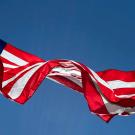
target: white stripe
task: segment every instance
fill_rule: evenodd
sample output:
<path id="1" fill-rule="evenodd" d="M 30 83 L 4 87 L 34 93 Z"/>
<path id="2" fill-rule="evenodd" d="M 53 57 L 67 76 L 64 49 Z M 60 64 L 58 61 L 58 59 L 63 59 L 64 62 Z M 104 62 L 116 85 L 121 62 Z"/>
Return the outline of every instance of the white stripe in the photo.
<path id="1" fill-rule="evenodd" d="M 77 77 L 70 76 L 65 74 L 64 76 L 64 74 L 56 73 L 57 74 L 53 73 L 55 74 L 49 74 L 48 77 L 54 76 L 57 75 L 61 76 L 67 79 L 80 86 L 81 87 L 82 87 L 82 83 L 81 80 L 76 78 Z"/>
<path id="2" fill-rule="evenodd" d="M 119 106 L 115 104 L 110 103 L 102 94 L 100 89 L 98 85 L 97 84 L 96 80 L 91 76 L 90 76 L 94 84 L 102 99 L 107 110 L 110 114 L 122 114 L 120 113 L 124 112 L 125 108 Z"/>
<path id="3" fill-rule="evenodd" d="M 112 80 L 114 81 L 109 81 L 107 82 L 112 89 L 125 88 L 135 88 L 135 82 L 127 82 L 119 80 Z"/>
<path id="4" fill-rule="evenodd" d="M 98 74 L 91 69 L 87 67 L 90 71 L 96 80 L 99 82 L 103 85 L 110 89 L 112 91 L 113 91 L 107 82 L 106 82 L 98 76 Z M 82 65 L 74 61 L 71 61 L 74 63 L 80 66 L 81 66 L 81 69 L 82 67 L 85 71 L 85 68 L 83 68 Z"/>
<path id="5" fill-rule="evenodd" d="M 109 84 L 108 82 L 110 81 L 106 82 L 99 77 L 95 72 L 90 69 L 92 73 L 97 80 L 98 81 L 102 84 L 108 88 L 112 91 L 115 90 L 112 88 L 116 88 L 114 89 L 119 88 L 125 88 L 123 87 L 127 88 L 132 88 L 132 85 L 134 88 L 134 82 L 129 82 L 129 85 L 127 81 L 127 83 L 125 82 L 120 81 L 122 82 L 121 85 L 119 81 L 114 82 L 116 81 L 112 82 L 114 81 L 111 82 L 111 80 Z M 129 98 L 135 96 L 135 94 L 121 95 L 117 95 L 115 94 L 116 97 L 121 98 Z M 122 85 L 123 83 L 123 86 Z"/>
<path id="6" fill-rule="evenodd" d="M 119 106 L 119 105 L 114 104 L 110 102 L 103 96 L 99 87 L 97 84 L 96 80 L 91 76 L 93 82 L 97 90 L 102 98 L 103 101 L 106 107 L 107 111 L 111 114 L 115 114 L 122 115 L 123 112 L 128 112 L 130 114 L 134 114 L 135 112 L 135 107 L 131 108 L 132 107 L 127 107 L 127 108 Z"/>
<path id="7" fill-rule="evenodd" d="M 54 79 L 48 76 L 46 78 L 53 81 L 54 82 L 55 82 L 61 85 L 66 86 L 62 83 L 61 83 Z M 80 93 L 78 94 L 83 94 L 78 91 L 75 91 Z"/>
<path id="8" fill-rule="evenodd" d="M 82 82 L 78 79 L 74 77 L 70 76 L 65 76 L 65 78 L 66 78 L 73 82 L 81 87 L 82 87 Z"/>
<path id="9" fill-rule="evenodd" d="M 99 77 L 97 73 L 96 74 L 93 70 L 89 69 L 97 81 L 98 81 L 103 85 L 110 89 L 111 90 L 112 90 L 109 84 Z"/>
<path id="10" fill-rule="evenodd" d="M 127 82 L 119 80 L 112 80 L 114 81 L 109 81 L 107 82 L 112 89 L 117 90 L 119 88 L 135 88 L 135 82 Z M 116 97 L 121 98 L 130 98 L 134 96 L 135 96 L 135 94 L 128 94 L 124 95 L 115 95 Z"/>
<path id="11" fill-rule="evenodd" d="M 11 65 L 9 64 L 3 63 L 3 66 L 7 68 L 17 68 L 18 66 Z"/>
<path id="12" fill-rule="evenodd" d="M 12 63 L 16 64 L 20 66 L 23 66 L 27 64 L 28 62 L 23 60 L 20 58 L 16 56 L 5 50 L 3 50 L 1 54 L 2 57 L 10 61 L 10 62 L 14 62 Z"/>
<path id="13" fill-rule="evenodd" d="M 12 99 L 15 99 L 19 97 L 23 91 L 24 88 L 29 80 L 32 76 L 40 67 L 44 65 L 44 63 L 42 63 L 37 66 L 33 68 L 22 76 L 21 78 L 16 81 L 16 82 L 13 86 L 8 94 Z"/>
<path id="14" fill-rule="evenodd" d="M 48 79 L 61 85 L 65 85 L 63 84 L 52 78 L 51 79 L 51 75 L 50 77 L 48 76 L 45 77 Z"/>
<path id="15" fill-rule="evenodd" d="M 106 108 L 110 114 L 122 114 L 125 110 L 125 108 L 117 105 L 115 104 L 113 104 L 109 102 L 102 96 L 101 96 L 106 107 Z"/>
<path id="16" fill-rule="evenodd" d="M 70 68 L 67 68 L 57 67 L 51 70 L 54 72 L 57 72 L 55 73 L 51 73 L 47 76 L 53 76 L 57 75 L 62 76 L 71 81 L 75 83 L 81 87 L 82 87 L 82 82 L 78 79 L 76 79 L 78 78 L 73 76 L 77 76 L 81 77 L 81 72 L 76 70 L 71 69 L 74 67 Z"/>
<path id="17" fill-rule="evenodd" d="M 93 75 L 95 79 L 103 85 L 110 89 L 112 92 L 114 87 L 115 89 L 118 88 L 125 88 L 123 87 L 128 88 L 135 88 L 135 83 L 134 85 L 135 82 L 128 82 L 120 81 L 122 82 L 119 87 L 119 83 L 120 83 L 117 79 L 115 83 L 115 80 L 114 82 L 112 81 L 111 80 L 109 84 L 108 82 L 110 81 L 106 82 L 98 76 L 98 74 L 94 72 L 94 71 L 89 68 L 89 69 Z M 135 96 L 135 94 L 131 94 L 127 95 L 115 95 L 116 97 L 121 98 L 130 98 L 134 96 Z M 72 62 L 77 64 L 81 66 L 81 65 L 73 61 Z M 85 70 L 84 67 L 83 69 Z"/>
<path id="18" fill-rule="evenodd" d="M 131 108 L 127 108 L 126 111 L 127 112 L 130 114 L 135 114 L 135 107 Z"/>
<path id="19" fill-rule="evenodd" d="M 81 76 L 81 72 L 79 71 L 68 68 L 57 67 L 53 69 L 52 70 L 52 71 L 61 73 L 61 74 L 74 75 Z"/>
<path id="20" fill-rule="evenodd" d="M 31 68 L 32 68 L 41 64 L 42 63 L 37 63 L 33 65 L 28 67 L 17 74 L 11 78 L 7 80 L 2 82 L 2 88 L 3 88 L 9 83 L 15 80 L 19 75 L 28 70 Z M 41 62 L 44 63 L 46 62 Z"/>
<path id="21" fill-rule="evenodd" d="M 121 98 L 130 98 L 134 96 L 135 96 L 135 94 L 130 94 L 126 95 L 115 95 L 116 97 Z"/>

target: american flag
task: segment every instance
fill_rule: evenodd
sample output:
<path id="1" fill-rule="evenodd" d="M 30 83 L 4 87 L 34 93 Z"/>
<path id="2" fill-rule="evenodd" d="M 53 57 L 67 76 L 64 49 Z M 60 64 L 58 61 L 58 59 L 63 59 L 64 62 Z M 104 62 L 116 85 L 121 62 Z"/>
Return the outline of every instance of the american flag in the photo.
<path id="1" fill-rule="evenodd" d="M 47 78 L 53 81 L 68 87 L 83 94 L 87 101 L 89 107 L 92 113 L 95 114 L 107 122 L 115 115 L 121 115 L 126 116 L 135 113 L 135 71 L 122 71 L 113 69 L 99 72 L 95 72 L 91 69 L 81 63 L 70 60 L 52 60 L 46 61 L 38 57 L 23 51 L 0 39 L 0 43 L 1 61 L 3 66 L 0 71 L 2 71 L 1 75 L 2 83 L 2 87 L 1 92 L 3 95 L 11 100 L 21 104 L 25 103 L 34 93 L 43 80 Z"/>

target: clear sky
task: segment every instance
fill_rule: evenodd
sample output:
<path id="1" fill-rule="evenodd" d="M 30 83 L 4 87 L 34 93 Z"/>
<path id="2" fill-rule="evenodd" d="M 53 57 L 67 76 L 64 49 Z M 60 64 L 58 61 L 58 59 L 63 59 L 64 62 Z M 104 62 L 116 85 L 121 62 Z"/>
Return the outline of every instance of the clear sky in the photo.
<path id="1" fill-rule="evenodd" d="M 112 68 L 124 70 L 135 70 L 135 63 L 134 59 L 135 55 L 135 0 L 0 0 L 0 38 L 1 38 L 13 44 L 17 47 L 34 54 L 46 60 L 59 58 L 64 59 L 70 59 L 81 62 L 96 71 Z M 24 105 L 19 105 L 8 100 L 2 96 L 0 96 L 0 134 L 3 135 L 109 135 L 119 134 L 126 135 L 130 133 L 134 133 L 135 115 L 124 117 L 119 116 L 112 119 L 112 121 L 108 124 L 104 123 L 101 119 L 91 114 L 84 99 L 83 95 L 77 93 L 70 89 L 66 88 L 48 80 L 45 80 L 41 85 L 33 97 Z"/>

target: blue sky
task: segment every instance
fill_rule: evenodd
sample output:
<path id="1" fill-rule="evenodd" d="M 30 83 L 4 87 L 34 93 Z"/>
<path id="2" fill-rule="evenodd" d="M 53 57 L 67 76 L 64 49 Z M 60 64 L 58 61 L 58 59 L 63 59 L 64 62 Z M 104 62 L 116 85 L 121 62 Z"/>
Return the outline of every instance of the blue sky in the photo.
<path id="1" fill-rule="evenodd" d="M 135 52 L 135 37 L 134 39 L 135 31 L 135 1 L 131 0 L 113 0 L 111 1 L 105 0 L 33 0 L 0 0 L 0 38 L 1 38 L 13 44 L 17 47 L 34 54 L 46 60 L 59 58 L 64 59 L 70 59 L 81 62 L 96 71 L 112 68 L 124 70 L 135 70 L 135 64 L 134 60 Z M 82 95 L 48 80 L 45 80 L 41 85 L 35 95 L 24 105 L 19 105 L 8 100 L 2 96 L 0 96 L 0 131 L 2 135 L 70 135 L 103 135 L 108 135 L 121 134 L 125 135 L 134 132 L 135 115 L 127 117 L 116 117 L 108 124 L 105 123 L 97 117 L 91 114 L 88 108 L 84 98 Z"/>

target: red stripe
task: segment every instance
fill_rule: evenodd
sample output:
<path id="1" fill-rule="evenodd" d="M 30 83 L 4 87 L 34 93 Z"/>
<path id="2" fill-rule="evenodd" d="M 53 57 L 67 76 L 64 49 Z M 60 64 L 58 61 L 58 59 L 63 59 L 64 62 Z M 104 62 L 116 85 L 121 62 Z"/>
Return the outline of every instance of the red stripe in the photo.
<path id="1" fill-rule="evenodd" d="M 114 93 L 114 91 L 108 88 L 99 82 L 97 80 L 97 85 L 99 86 L 102 93 L 109 102 L 116 103 L 118 105 L 125 107 L 131 107 L 135 106 L 135 96 L 131 98 L 126 99 L 128 98 L 124 98 L 122 99 L 117 97 Z M 79 68 L 83 67 L 83 68 L 87 73 L 88 75 L 88 73 L 92 76 L 94 77 L 90 70 L 84 65 L 83 64 L 79 64 L 82 66 Z M 131 72 L 129 72 L 131 75 L 132 70 Z M 109 71 L 108 69 L 107 73 Z M 111 71 L 113 72 L 112 69 Z"/>
<path id="2" fill-rule="evenodd" d="M 30 69 L 22 73 L 15 79 L 6 85 L 2 90 L 2 92 L 5 93 L 3 94 L 8 96 L 8 94 L 11 89 L 18 79 L 19 79 L 26 73 L 33 68 L 30 68 Z M 15 73 L 14 75 L 16 75 Z M 13 75 L 12 77 L 14 77 Z"/>
<path id="3" fill-rule="evenodd" d="M 19 68 L 12 69 L 6 72 L 4 72 L 3 82 L 4 81 L 5 81 L 11 78 L 16 75 L 20 72 L 29 67 L 37 63 L 29 63 L 28 65 L 17 67 Z"/>
<path id="4" fill-rule="evenodd" d="M 55 80 L 68 87 L 74 89 L 72 90 L 77 90 L 79 92 L 83 93 L 83 89 L 78 85 L 72 81 L 68 79 L 63 76 L 56 75 L 54 76 L 48 76 L 51 78 Z"/>
<path id="5" fill-rule="evenodd" d="M 104 103 L 102 99 L 100 94 L 99 93 L 96 89 L 95 86 L 92 81 L 89 77 L 87 73 L 83 73 L 83 85 L 84 91 L 85 89 L 84 95 L 86 99 L 88 104 L 91 111 L 97 114 L 106 114 L 106 116 L 98 115 L 99 116 L 104 120 L 106 121 L 106 122 L 112 118 L 112 115 L 110 115 L 106 108 Z"/>
<path id="6" fill-rule="evenodd" d="M 106 121 L 110 120 L 112 117 L 113 116 L 109 114 L 104 104 L 100 95 L 95 89 L 95 87 L 89 78 L 84 78 L 88 75 L 85 75 L 83 79 L 84 79 L 85 79 L 83 85 L 84 85 L 85 95 L 86 98 L 88 102 L 88 104 L 91 110 L 95 113 L 99 113 L 106 114 L 106 116 L 103 116 L 99 115 L 99 117 L 100 117 Z M 51 70 L 51 69 L 59 65 L 58 61 L 54 61 L 54 62 L 45 65 L 36 72 L 31 78 L 28 82 L 22 93 L 20 97 L 15 100 L 17 102 L 22 104 L 28 100 L 33 94 L 39 85 L 42 81 L 47 75 Z M 29 85 L 30 84 L 32 85 Z"/>
<path id="7" fill-rule="evenodd" d="M 105 86 L 98 81 L 91 72 L 85 65 L 78 63 L 78 64 L 74 62 L 65 60 L 53 60 L 55 61 L 50 61 L 39 69 L 29 80 L 24 88 L 22 93 L 19 98 L 18 97 L 15 101 L 19 103 L 23 103 L 27 101 L 34 93 L 42 81 L 49 73 L 54 67 L 59 66 L 65 68 L 72 68 L 75 70 L 80 71 L 82 76 L 83 89 L 75 83 L 61 75 L 62 76 L 56 75 L 50 77 L 61 83 L 67 86 L 80 92 L 83 92 L 90 108 L 92 112 L 96 113 L 97 115 L 106 121 L 109 121 L 114 115 L 109 114 L 102 99 L 101 94 L 110 102 L 124 107 L 131 107 L 135 106 L 135 96 L 130 98 L 126 98 L 120 99 L 122 98 L 117 97 L 117 95 L 133 94 L 135 93 L 135 89 L 133 88 L 124 88 L 113 90 L 110 89 Z M 7 44 L 5 48 L 5 50 L 22 59 L 30 63 L 26 66 L 22 66 L 18 68 L 9 70 L 9 71 L 4 73 L 4 76 L 3 81 L 4 81 L 12 77 L 23 70 L 24 69 L 38 62 L 42 62 L 45 61 L 35 56 L 18 49 L 9 44 Z M 97 72 L 97 73 L 103 80 L 108 81 L 116 80 L 120 80 L 128 82 L 135 82 L 135 71 L 130 71 L 126 72 L 118 70 L 105 70 L 107 71 Z M 6 96 L 15 82 L 20 78 L 21 78 L 24 73 L 23 73 L 12 82 L 7 85 L 2 91 Z M 95 80 L 101 91 L 100 92 L 96 90 L 95 86 L 89 75 L 91 75 Z M 3 58 L 2 59 L 3 62 L 9 64 L 14 65 L 16 65 L 11 62 Z M 4 70 L 11 69 L 9 68 L 5 68 Z M 101 115 L 101 114 L 105 114 L 106 115 Z"/>
<path id="8" fill-rule="evenodd" d="M 118 88 L 120 89 L 115 89 L 114 92 L 114 94 L 119 95 L 117 96 L 122 95 L 126 95 L 135 94 L 135 88 Z"/>
<path id="9" fill-rule="evenodd" d="M 115 95 L 114 91 L 111 91 L 110 89 L 98 82 L 97 83 L 97 84 L 100 88 L 101 91 L 105 97 L 108 101 L 114 103 L 123 107 L 131 107 L 135 106 L 135 96 L 131 98 L 119 98 Z"/>
<path id="10" fill-rule="evenodd" d="M 23 51 L 17 48 L 12 46 L 13 45 L 7 44 L 4 49 L 5 50 L 11 53 L 21 59 L 28 62 L 34 62 L 32 61 L 37 62 L 42 62 L 40 61 L 44 62 L 45 61 L 40 58 L 29 53 Z"/>
<path id="11" fill-rule="evenodd" d="M 49 73 L 52 69 L 53 68 L 59 65 L 60 64 L 56 61 L 50 61 L 50 62 L 44 65 L 34 73 L 32 77 L 30 78 L 25 87 L 23 90 L 23 91 L 20 96 L 16 99 L 14 100 L 17 102 L 21 104 L 24 104 L 35 92 L 41 83 L 44 79 Z"/>
<path id="12" fill-rule="evenodd" d="M 110 114 L 102 115 L 98 114 L 96 115 L 106 122 L 108 122 L 116 115 Z"/>
<path id="13" fill-rule="evenodd" d="M 18 66 L 18 65 L 12 62 L 11 62 L 8 60 L 2 57 L 1 56 L 2 63 L 4 63 L 9 64 L 14 66 Z"/>
<path id="14" fill-rule="evenodd" d="M 135 81 L 135 71 L 127 71 L 113 70 L 104 70 L 106 71 L 98 72 L 97 73 L 103 80 L 108 81 L 116 80 L 120 80 L 128 82 L 132 82 Z"/>

